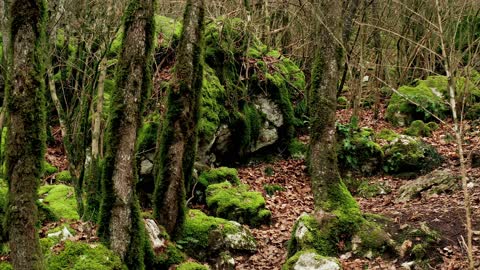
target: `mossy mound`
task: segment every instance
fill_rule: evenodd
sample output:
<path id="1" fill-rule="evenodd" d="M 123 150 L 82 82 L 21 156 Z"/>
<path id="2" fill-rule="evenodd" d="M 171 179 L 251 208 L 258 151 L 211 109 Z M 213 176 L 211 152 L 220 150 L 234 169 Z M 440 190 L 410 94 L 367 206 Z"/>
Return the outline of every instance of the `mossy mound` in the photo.
<path id="1" fill-rule="evenodd" d="M 177 242 L 178 245 L 181 245 L 187 254 L 197 259 L 202 260 L 212 259 L 218 257 L 221 252 L 225 251 L 229 251 L 233 253 L 238 252 L 254 252 L 256 249 L 256 242 L 250 232 L 237 223 L 223 219 L 209 216 L 198 210 L 189 210 L 187 216 L 183 231 L 180 238 Z"/>
<path id="2" fill-rule="evenodd" d="M 61 270 L 65 269 L 82 270 L 89 270 L 93 269 L 100 270 L 126 270 L 127 268 L 122 263 L 118 256 L 101 244 L 89 244 L 78 242 L 66 241 L 64 244 L 64 249 L 57 253 L 51 249 L 45 256 L 45 259 L 48 270 Z"/>
<path id="3" fill-rule="evenodd" d="M 403 174 L 407 177 L 430 172 L 442 163 L 443 159 L 434 147 L 414 137 L 404 135 L 400 135 L 399 137 L 383 147 L 384 155 L 385 153 L 383 168 L 385 172 L 392 174 Z"/>
<path id="4" fill-rule="evenodd" d="M 42 203 L 48 206 L 49 209 L 51 209 L 52 213 L 59 218 L 72 219 L 79 219 L 79 216 L 77 212 L 77 204 L 75 198 L 74 192 L 74 188 L 69 186 L 63 185 L 48 185 L 44 186 L 41 186 L 38 193 L 42 199 Z"/>
<path id="5" fill-rule="evenodd" d="M 345 170 L 357 172 L 368 175 L 374 174 L 380 170 L 383 158 L 383 152 L 380 145 L 376 143 L 373 130 L 368 128 L 356 128 L 349 124 L 345 125 L 337 124 L 337 138 L 338 136 L 337 153 L 339 166 Z"/>
<path id="6" fill-rule="evenodd" d="M 210 267 L 209 267 L 205 265 L 194 262 L 185 262 L 181 264 L 175 269 L 180 270 L 210 270 Z"/>
<path id="7" fill-rule="evenodd" d="M 450 115 L 450 109 L 446 103 L 449 99 L 448 80 L 446 76 L 431 76 L 426 79 L 417 81 L 415 86 L 403 86 L 398 89 L 398 93 L 394 93 L 387 108 L 386 115 L 386 119 L 393 124 L 399 126 L 404 126 L 408 125 L 415 120 L 421 120 L 426 122 L 436 120 L 432 114 L 442 119 Z M 465 98 L 465 108 L 467 112 L 471 106 L 480 101 L 480 90 L 472 80 L 461 77 L 456 79 L 456 93 L 458 105 Z"/>
<path id="8" fill-rule="evenodd" d="M 445 97 L 440 90 L 430 87 L 431 84 L 428 81 L 431 77 L 427 80 L 418 82 L 416 86 L 403 86 L 398 89 L 398 93 L 394 93 L 391 98 L 386 113 L 386 119 L 393 124 L 399 126 L 404 126 L 409 124 L 414 120 L 430 121 L 435 119 L 431 114 L 432 113 L 439 117 L 443 118 L 448 115 L 449 109 L 444 102 Z M 412 103 L 412 101 L 424 107 L 425 109 Z M 429 112 L 425 111 L 426 108 Z"/>
<path id="9" fill-rule="evenodd" d="M 421 120 L 416 120 L 411 123 L 409 128 L 405 130 L 405 134 L 410 136 L 423 137 L 430 137 L 432 133 L 433 130 L 434 132 L 437 128 L 438 130 L 438 126 L 439 125 L 434 122 L 430 122 L 426 124 Z"/>
<path id="10" fill-rule="evenodd" d="M 293 139 L 290 144 L 289 143 L 288 149 L 290 156 L 294 158 L 295 159 L 304 159 L 306 155 L 308 149 L 308 145 L 304 143 L 297 139 Z"/>
<path id="11" fill-rule="evenodd" d="M 343 269 L 342 268 L 339 261 L 335 258 L 322 256 L 317 253 L 315 249 L 306 250 L 297 252 L 294 256 L 290 257 L 281 268 L 283 270 L 311 269 L 339 270 Z"/>
<path id="12" fill-rule="evenodd" d="M 58 182 L 63 183 L 70 183 L 72 178 L 70 171 L 66 170 L 64 171 L 62 171 L 56 174 L 55 178 Z"/>
<path id="13" fill-rule="evenodd" d="M 50 175 L 58 172 L 58 168 L 56 168 L 56 167 L 52 165 L 48 162 L 45 161 L 44 164 L 44 169 L 45 175 Z M 3 139 L 3 136 L 2 137 Z"/>
<path id="14" fill-rule="evenodd" d="M 390 129 L 382 129 L 379 133 L 375 134 L 375 139 L 378 140 L 387 141 L 385 142 L 389 143 L 393 141 L 399 137 L 401 135 Z"/>
<path id="15" fill-rule="evenodd" d="M 240 184 L 241 185 L 234 186 L 229 182 L 227 181 L 222 183 L 209 185 L 206 191 L 206 200 L 209 210 L 216 216 L 236 221 L 253 226 L 258 226 L 269 222 L 271 216 L 271 212 L 265 208 L 265 200 L 260 192 L 249 191 L 249 186 Z"/>
<path id="16" fill-rule="evenodd" d="M 207 171 L 203 172 L 202 173 L 199 177 L 199 183 L 204 186 L 207 187 L 212 184 L 222 183 L 223 182 L 227 181 L 231 183 L 232 185 L 236 185 L 240 184 L 240 180 L 238 176 L 238 171 L 234 168 L 222 167 L 218 167 L 220 168 L 213 168 Z"/>

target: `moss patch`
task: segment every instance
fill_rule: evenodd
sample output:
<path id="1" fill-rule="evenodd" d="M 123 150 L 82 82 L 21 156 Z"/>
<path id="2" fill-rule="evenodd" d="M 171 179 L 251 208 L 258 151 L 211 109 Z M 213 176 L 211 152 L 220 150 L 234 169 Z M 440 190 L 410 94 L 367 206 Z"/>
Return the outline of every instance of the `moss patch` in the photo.
<path id="1" fill-rule="evenodd" d="M 207 187 L 212 184 L 221 183 L 225 181 L 227 181 L 234 185 L 238 185 L 240 184 L 240 180 L 238 176 L 238 171 L 234 168 L 222 167 L 218 167 L 220 168 L 214 168 L 204 172 L 200 175 L 199 179 L 199 183 L 203 185 L 205 187 Z"/>
<path id="2" fill-rule="evenodd" d="M 175 269 L 180 270 L 208 270 L 211 268 L 205 265 L 194 262 L 186 262 L 181 264 Z"/>
<path id="3" fill-rule="evenodd" d="M 421 137 L 430 137 L 433 130 L 429 127 L 435 127 L 436 123 L 432 122 L 426 124 L 421 120 L 416 120 L 411 123 L 409 128 L 405 130 L 405 134 L 407 135 Z"/>
<path id="4" fill-rule="evenodd" d="M 126 270 L 127 268 L 122 263 L 118 256 L 101 244 L 89 244 L 78 242 L 66 241 L 64 249 L 57 254 L 56 254 L 51 251 L 45 255 L 46 262 L 48 270 L 74 269 L 75 270 L 89 270 L 93 269 L 100 270 Z"/>
<path id="5" fill-rule="evenodd" d="M 63 171 L 62 171 L 57 174 L 56 175 L 56 180 L 62 183 L 70 183 L 72 178 L 72 177 L 69 171 L 67 170 Z"/>
<path id="6" fill-rule="evenodd" d="M 265 200 L 260 192 L 249 191 L 249 187 L 246 185 L 231 186 L 233 185 L 227 181 L 222 183 L 209 185 L 206 191 L 206 199 L 208 207 L 215 216 L 237 221 L 241 223 L 256 226 L 269 222 L 271 216 L 271 212 L 265 208 Z"/>
<path id="7" fill-rule="evenodd" d="M 73 187 L 71 187 L 64 185 L 47 185 L 40 187 L 39 192 L 38 192 L 41 198 L 43 198 L 43 204 L 47 205 L 57 217 L 61 218 L 72 219 L 79 219 L 77 211 L 77 204 L 75 198 L 74 191 Z"/>

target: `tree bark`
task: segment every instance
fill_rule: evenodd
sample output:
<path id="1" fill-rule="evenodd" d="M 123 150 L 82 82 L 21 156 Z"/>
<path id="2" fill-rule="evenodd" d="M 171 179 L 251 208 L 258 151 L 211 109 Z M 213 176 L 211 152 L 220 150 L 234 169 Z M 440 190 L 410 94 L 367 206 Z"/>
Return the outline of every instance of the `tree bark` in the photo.
<path id="1" fill-rule="evenodd" d="M 148 95 L 151 87 L 151 66 L 154 32 L 154 0 L 131 0 L 125 14 L 124 23 L 124 36 L 119 61 L 117 65 L 116 83 L 117 87 L 113 94 L 111 107 L 109 128 L 107 132 L 107 146 L 104 171 L 102 176 L 103 194 L 103 199 L 101 207 L 99 234 L 124 261 L 130 269 L 144 269 L 144 234 L 143 221 L 141 220 L 138 200 L 135 193 L 135 186 L 137 179 L 135 164 L 135 143 L 141 115 L 143 102 Z"/>
<path id="2" fill-rule="evenodd" d="M 319 38 L 318 47 L 312 75 L 312 84 L 309 97 L 309 106 L 311 121 L 310 150 L 310 167 L 315 205 L 317 210 L 330 210 L 324 207 L 329 198 L 329 188 L 333 186 L 338 186 L 341 182 L 337 165 L 335 129 L 336 95 L 336 90 L 339 72 L 339 67 L 341 60 L 341 48 L 339 43 L 341 40 L 341 2 L 330 3 L 330 1 L 322 0 L 319 3 L 320 10 L 323 15 L 323 21 L 319 23 L 317 32 Z"/>
<path id="3" fill-rule="evenodd" d="M 13 268 L 17 270 L 30 270 L 45 269 L 44 265 L 36 227 L 37 219 L 37 190 L 42 171 L 45 146 L 45 131 L 44 76 L 43 64 L 44 57 L 43 44 L 45 36 L 45 2 L 41 0 L 14 0 L 10 8 L 11 23 L 10 27 L 9 60 L 10 65 L 7 86 L 7 106 L 9 114 L 8 134 L 6 155 L 7 179 L 9 186 L 7 217 L 9 221 L 9 234 L 12 264 Z"/>
<path id="4" fill-rule="evenodd" d="M 202 39 L 204 15 L 204 0 L 196 1 L 188 0 L 186 6 L 184 18 L 184 26 L 178 51 L 174 77 L 169 90 L 167 112 L 161 134 L 157 176 L 154 197 L 154 214 L 159 223 L 165 227 L 168 233 L 175 238 L 182 229 L 186 211 L 185 192 L 185 186 L 191 185 L 193 167 L 196 152 L 197 132 L 197 124 L 199 116 L 199 101 L 203 75 L 202 58 Z"/>

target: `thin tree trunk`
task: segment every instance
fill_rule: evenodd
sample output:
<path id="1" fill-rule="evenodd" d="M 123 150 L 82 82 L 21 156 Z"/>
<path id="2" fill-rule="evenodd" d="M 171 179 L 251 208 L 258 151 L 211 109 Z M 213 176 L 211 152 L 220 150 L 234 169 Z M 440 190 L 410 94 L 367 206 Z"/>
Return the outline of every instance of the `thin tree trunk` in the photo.
<path id="1" fill-rule="evenodd" d="M 142 111 L 142 105 L 151 87 L 151 66 L 154 32 L 154 0 L 131 0 L 125 14 L 124 25 L 124 38 L 117 68 L 116 83 L 117 87 L 113 94 L 111 108 L 109 129 L 107 133 L 107 150 L 102 181 L 103 190 L 100 221 L 99 234 L 104 241 L 108 242 L 112 250 L 119 254 L 129 269 L 144 269 L 144 230 L 137 197 L 135 193 L 135 186 L 137 179 L 135 172 L 135 144 Z"/>
<path id="2" fill-rule="evenodd" d="M 160 149 L 158 165 L 159 170 L 157 174 L 156 185 L 154 195 L 154 215 L 158 222 L 165 227 L 168 233 L 175 238 L 182 229 L 186 211 L 185 192 L 185 186 L 192 182 L 193 165 L 195 160 L 197 136 L 197 124 L 199 116 L 199 101 L 203 75 L 202 59 L 203 51 L 202 41 L 204 14 L 204 0 L 195 1 L 189 0 L 186 6 L 184 18 L 184 27 L 178 51 L 177 62 L 173 80 L 169 91 L 167 113 L 160 140 Z"/>
<path id="3" fill-rule="evenodd" d="M 86 178 L 86 198 L 85 219 L 90 220 L 96 220 L 98 214 L 101 198 L 101 194 L 100 190 L 101 184 L 100 161 L 101 137 L 101 129 L 104 95 L 104 85 L 107 72 L 107 58 L 103 58 L 100 63 L 99 70 L 100 73 L 98 81 L 96 107 L 92 118 L 92 131 L 91 154 L 91 160 L 87 166 L 88 174 Z"/>
<path id="4" fill-rule="evenodd" d="M 10 18 L 15 22 L 10 28 L 11 40 L 9 47 L 9 61 L 12 65 L 9 69 L 10 73 L 7 82 L 7 106 L 9 114 L 8 136 L 6 156 L 7 170 L 7 180 L 9 184 L 9 197 L 7 215 L 9 222 L 9 235 L 12 263 L 13 268 L 17 270 L 30 270 L 45 269 L 36 226 L 37 220 L 37 190 L 42 171 L 43 158 L 45 147 L 45 115 L 43 69 L 43 44 L 45 36 L 45 2 L 41 0 L 14 0 L 11 6 Z"/>

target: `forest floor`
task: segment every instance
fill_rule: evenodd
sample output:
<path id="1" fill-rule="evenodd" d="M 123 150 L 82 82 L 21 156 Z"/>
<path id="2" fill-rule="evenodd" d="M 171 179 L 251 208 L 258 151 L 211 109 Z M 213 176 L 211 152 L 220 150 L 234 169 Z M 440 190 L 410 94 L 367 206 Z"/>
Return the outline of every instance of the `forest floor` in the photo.
<path id="1" fill-rule="evenodd" d="M 239 168 L 239 175 L 243 182 L 265 195 L 267 208 L 272 211 L 272 221 L 270 225 L 265 225 L 252 231 L 258 242 L 259 249 L 256 254 L 236 257 L 237 269 L 280 269 L 286 259 L 288 241 L 291 236 L 293 225 L 298 217 L 304 212 L 313 212 L 313 197 L 310 186 L 310 180 L 307 174 L 305 162 L 301 160 L 290 159 L 258 164 Z M 427 198 L 420 198 L 404 203 L 395 203 L 399 188 L 409 180 L 381 174 L 368 179 L 371 184 L 380 183 L 391 189 L 390 193 L 368 198 L 356 197 L 361 209 L 366 213 L 371 213 L 383 215 L 392 219 L 396 227 L 418 227 L 423 223 L 440 233 L 441 240 L 428 251 L 429 269 L 467 269 L 466 249 L 465 216 L 462 189 L 449 193 Z M 339 255 L 344 269 L 406 269 L 401 266 L 407 259 L 393 256 L 367 259 L 355 257 L 348 253 Z M 442 125 L 430 138 L 423 138 L 435 147 L 447 159 L 441 167 L 450 169 L 459 175 L 459 162 L 455 144 L 448 140 L 448 123 Z M 480 241 L 480 169 L 472 169 L 468 166 L 468 176 L 474 187 L 470 189 L 472 196 L 472 201 L 474 233 L 474 254 L 476 261 L 480 263 L 480 252 L 478 248 Z M 376 132 L 383 128 L 396 129 L 382 121 L 375 121 L 372 114 L 368 111 L 364 111 L 359 119 L 363 119 L 359 126 L 373 128 Z M 471 130 L 466 136 L 466 153 L 479 145 L 479 137 L 476 130 Z M 264 193 L 264 184 L 278 184 L 286 190 L 277 192 L 272 197 Z M 343 110 L 338 112 L 338 118 L 340 122 L 348 122 L 351 111 Z M 396 128 L 397 133 L 402 130 Z M 304 140 L 309 138 L 300 138 Z"/>

